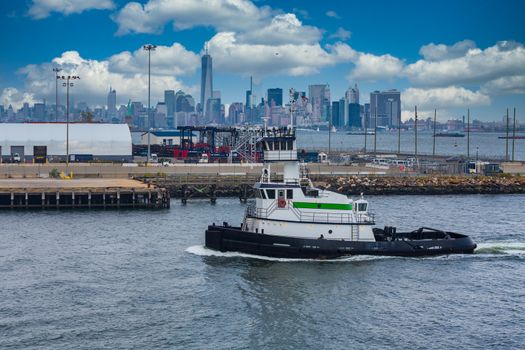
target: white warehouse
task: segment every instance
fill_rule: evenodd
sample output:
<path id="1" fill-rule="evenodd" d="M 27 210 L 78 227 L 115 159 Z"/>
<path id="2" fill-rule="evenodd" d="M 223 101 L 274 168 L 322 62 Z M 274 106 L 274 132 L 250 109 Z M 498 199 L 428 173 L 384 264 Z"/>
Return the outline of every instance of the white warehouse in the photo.
<path id="1" fill-rule="evenodd" d="M 65 160 L 66 156 L 66 141 L 67 123 L 0 123 L 0 153 L 2 161 L 18 160 L 22 162 L 39 162 Z M 132 147 L 131 134 L 127 124 L 69 123 L 69 153 L 71 161 L 106 160 L 127 162 L 132 160 Z"/>

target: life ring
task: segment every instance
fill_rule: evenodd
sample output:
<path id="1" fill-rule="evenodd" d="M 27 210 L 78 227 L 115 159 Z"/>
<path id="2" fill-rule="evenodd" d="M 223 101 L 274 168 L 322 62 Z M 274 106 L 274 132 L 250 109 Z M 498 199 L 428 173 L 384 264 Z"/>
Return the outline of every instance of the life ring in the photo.
<path id="1" fill-rule="evenodd" d="M 286 206 L 286 200 L 284 198 L 280 198 L 279 200 L 278 198 L 278 207 L 281 208 L 285 208 Z"/>

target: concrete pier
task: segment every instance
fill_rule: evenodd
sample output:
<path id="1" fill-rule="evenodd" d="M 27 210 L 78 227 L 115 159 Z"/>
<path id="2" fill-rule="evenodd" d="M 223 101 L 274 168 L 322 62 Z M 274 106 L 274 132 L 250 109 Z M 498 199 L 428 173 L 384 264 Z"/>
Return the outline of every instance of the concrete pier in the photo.
<path id="1" fill-rule="evenodd" d="M 74 179 L 70 180 L 48 179 L 1 179 L 0 184 L 0 209 L 60 209 L 101 208 L 105 209 L 116 208 L 146 208 L 155 209 L 170 208 L 170 196 L 168 191 L 160 187 L 135 180 L 123 179 Z"/>

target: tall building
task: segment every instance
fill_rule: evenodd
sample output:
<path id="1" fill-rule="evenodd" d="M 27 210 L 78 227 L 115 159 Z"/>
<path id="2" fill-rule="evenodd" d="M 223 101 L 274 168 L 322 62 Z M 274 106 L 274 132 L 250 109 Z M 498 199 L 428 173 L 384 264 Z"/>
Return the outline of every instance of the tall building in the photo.
<path id="1" fill-rule="evenodd" d="M 283 90 L 280 88 L 271 88 L 267 90 L 267 97 L 269 107 L 274 106 L 282 106 L 283 104 Z"/>
<path id="2" fill-rule="evenodd" d="M 116 117 L 117 116 L 116 97 L 116 90 L 110 87 L 107 98 L 107 119 L 110 120 Z"/>
<path id="3" fill-rule="evenodd" d="M 363 128 L 370 128 L 371 125 L 370 120 L 370 103 L 365 103 L 364 105 L 364 109 L 362 118 L 363 118 L 362 122 Z"/>
<path id="4" fill-rule="evenodd" d="M 167 123 L 169 127 L 173 127 L 174 125 L 175 102 L 175 94 L 174 90 L 165 90 L 164 93 L 164 101 L 166 108 L 166 115 Z"/>
<path id="5" fill-rule="evenodd" d="M 393 127 L 397 128 L 398 126 L 401 114 L 401 107 L 400 92 L 394 89 L 381 92 L 379 91 L 375 91 L 370 94 L 370 110 L 371 126 L 372 128 L 376 123 L 375 119 L 377 115 L 377 126 L 388 127 Z"/>
<path id="6" fill-rule="evenodd" d="M 319 84 L 315 85 L 309 85 L 309 100 L 311 104 L 312 108 L 312 122 L 317 123 L 321 122 L 328 121 L 330 110 L 330 88 L 328 84 Z"/>
<path id="7" fill-rule="evenodd" d="M 361 106 L 357 103 L 351 103 L 348 105 L 349 113 L 349 119 L 348 126 L 351 128 L 361 128 Z"/>
<path id="8" fill-rule="evenodd" d="M 346 91 L 345 96 L 347 103 L 355 103 L 359 104 L 359 90 L 357 85 L 356 83 L 352 89 L 351 87 Z"/>
<path id="9" fill-rule="evenodd" d="M 243 103 L 241 102 L 235 102 L 231 104 L 230 103 L 228 117 L 229 124 L 234 125 L 242 124 L 244 122 Z"/>
<path id="10" fill-rule="evenodd" d="M 186 94 L 182 91 L 178 91 L 176 95 L 175 96 L 175 109 L 174 107 L 175 112 L 194 112 L 195 110 L 195 105 L 194 100 L 192 96 L 188 94 Z"/>
<path id="11" fill-rule="evenodd" d="M 205 108 L 208 104 L 207 101 L 213 97 L 213 88 L 212 65 L 212 57 L 208 53 L 206 48 L 206 53 L 202 56 L 201 61 L 201 97 L 200 102 L 205 114 L 207 120 L 211 119 L 208 114 L 209 109 Z"/>
<path id="12" fill-rule="evenodd" d="M 332 125 L 336 127 L 340 127 L 341 125 L 340 121 L 339 106 L 339 101 L 334 101 L 332 102 L 331 119 Z"/>
<path id="13" fill-rule="evenodd" d="M 45 102 L 43 103 L 35 103 L 33 107 L 33 116 L 32 120 L 35 121 L 45 121 L 46 113 L 45 111 L 46 107 Z"/>

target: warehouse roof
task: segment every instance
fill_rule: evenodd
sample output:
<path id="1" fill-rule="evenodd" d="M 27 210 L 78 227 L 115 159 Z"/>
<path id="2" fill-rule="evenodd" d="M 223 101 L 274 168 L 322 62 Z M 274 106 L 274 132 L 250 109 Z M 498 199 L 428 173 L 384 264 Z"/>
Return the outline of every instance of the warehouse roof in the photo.
<path id="1" fill-rule="evenodd" d="M 71 123 L 69 125 L 69 154 L 90 154 L 100 156 L 131 156 L 132 152 L 131 145 L 131 135 L 127 124 L 72 123 Z M 24 146 L 24 155 L 33 155 L 33 146 L 47 146 L 47 155 L 66 155 L 66 137 L 67 123 L 0 123 L 0 141 L 1 153 L 5 156 L 11 154 L 11 146 Z"/>

